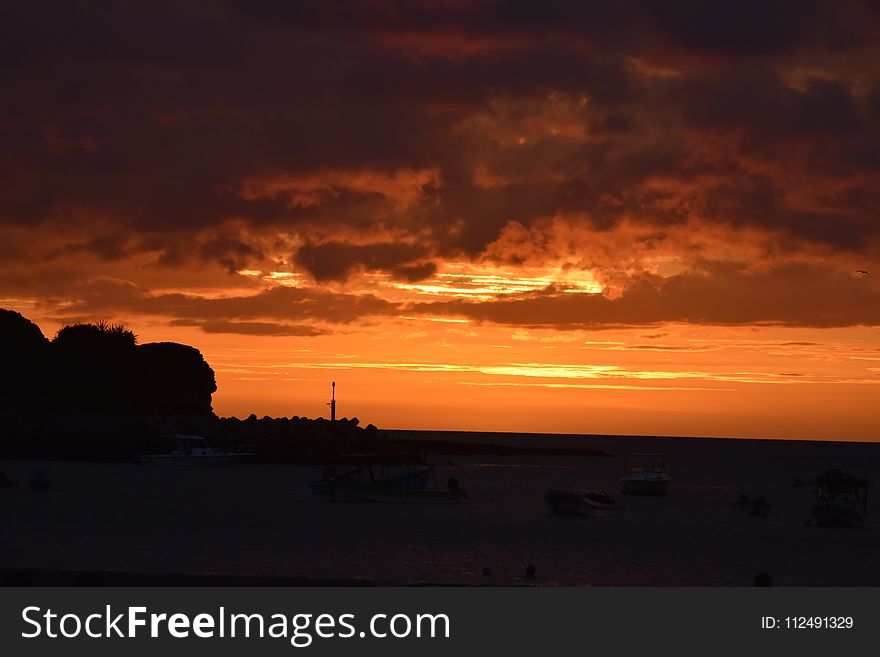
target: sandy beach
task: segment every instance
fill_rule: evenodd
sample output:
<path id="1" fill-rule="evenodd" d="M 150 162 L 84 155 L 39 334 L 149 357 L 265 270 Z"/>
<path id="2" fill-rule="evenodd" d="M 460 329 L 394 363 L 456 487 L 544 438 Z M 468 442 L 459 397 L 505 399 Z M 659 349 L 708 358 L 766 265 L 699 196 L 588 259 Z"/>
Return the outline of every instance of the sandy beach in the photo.
<path id="1" fill-rule="evenodd" d="M 859 530 L 805 527 L 815 492 L 812 485 L 792 486 L 797 477 L 806 482 L 830 466 L 880 482 L 880 445 L 779 441 L 432 433 L 425 438 L 597 449 L 609 456 L 438 456 L 438 482 L 454 476 L 471 497 L 469 503 L 453 505 L 343 504 L 312 495 L 307 484 L 320 468 L 300 466 L 244 465 L 228 468 L 165 468 L 116 463 L 5 461 L 0 468 L 23 486 L 0 491 L 4 538 L 0 544 L 0 569 L 206 574 L 278 578 L 355 579 L 406 584 L 633 586 L 638 585 L 751 585 L 756 572 L 769 572 L 779 586 L 880 586 L 880 522 L 869 498 L 868 527 Z M 669 497 L 649 498 L 619 495 L 619 479 L 627 451 L 663 451 L 673 482 Z M 626 506 L 620 518 L 557 517 L 549 515 L 542 495 L 547 488 L 607 490 Z M 773 503 L 766 516 L 754 517 L 731 504 L 742 493 L 769 498 Z M 32 493 L 26 485 L 33 471 L 46 470 L 52 490 Z M 537 568 L 534 580 L 524 577 L 529 563 Z"/>

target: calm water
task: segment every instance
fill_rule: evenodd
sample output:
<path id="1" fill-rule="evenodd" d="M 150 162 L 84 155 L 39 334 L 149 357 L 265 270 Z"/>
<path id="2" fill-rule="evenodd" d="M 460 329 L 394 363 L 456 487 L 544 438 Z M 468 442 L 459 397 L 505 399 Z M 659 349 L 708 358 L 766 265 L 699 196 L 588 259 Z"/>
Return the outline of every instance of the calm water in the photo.
<path id="1" fill-rule="evenodd" d="M 34 469 L 46 469 L 53 486 L 49 493 L 32 493 L 26 488 L 0 491 L 0 515 L 3 519 L 0 568 L 83 569 L 337 578 L 356 577 L 387 581 L 480 584 L 518 584 L 528 563 L 537 566 L 536 585 L 750 585 L 756 572 L 769 571 L 779 585 L 880 585 L 878 512 L 870 508 L 870 527 L 862 530 L 805 528 L 814 492 L 811 486 L 791 487 L 794 477 L 808 479 L 831 466 L 880 482 L 880 446 L 868 445 L 667 439 L 558 439 L 554 442 L 606 449 L 612 457 L 453 457 L 455 464 L 438 468 L 438 481 L 454 475 L 472 498 L 463 505 L 368 505 L 332 503 L 311 495 L 306 483 L 320 468 L 291 466 L 240 466 L 232 468 L 164 468 L 123 464 L 3 462 L 0 469 L 26 484 Z M 615 493 L 626 451 L 664 451 L 674 487 L 667 498 L 618 497 L 626 506 L 621 518 L 568 518 L 548 516 L 542 495 L 546 488 L 604 488 Z M 741 493 L 768 497 L 774 502 L 767 517 L 750 517 L 730 504 Z M 491 567 L 492 577 L 483 577 L 482 568 Z"/>

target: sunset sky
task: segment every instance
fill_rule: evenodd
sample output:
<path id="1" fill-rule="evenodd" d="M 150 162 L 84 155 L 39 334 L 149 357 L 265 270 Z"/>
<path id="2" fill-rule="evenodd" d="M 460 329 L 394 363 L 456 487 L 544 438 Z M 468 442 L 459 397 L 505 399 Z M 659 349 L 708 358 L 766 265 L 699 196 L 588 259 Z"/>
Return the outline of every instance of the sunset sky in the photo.
<path id="1" fill-rule="evenodd" d="M 0 306 L 20 311 L 51 337 L 65 322 L 123 320 L 145 341 L 172 340 L 199 347 L 218 376 L 213 408 L 220 415 L 326 416 L 331 380 L 336 380 L 340 413 L 386 428 L 444 429 L 880 440 L 880 8 L 872 2 L 512 2 L 469 0 L 290 2 L 215 2 L 73 3 L 3 3 L 0 22 Z"/>

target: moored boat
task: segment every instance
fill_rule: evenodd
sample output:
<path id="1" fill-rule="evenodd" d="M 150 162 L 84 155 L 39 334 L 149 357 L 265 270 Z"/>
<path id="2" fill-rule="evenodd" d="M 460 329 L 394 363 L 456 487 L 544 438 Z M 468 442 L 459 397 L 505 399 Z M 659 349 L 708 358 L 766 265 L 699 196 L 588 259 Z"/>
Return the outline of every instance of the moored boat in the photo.
<path id="1" fill-rule="evenodd" d="M 665 458 L 663 454 L 657 453 L 630 453 L 625 457 L 624 474 L 621 480 L 622 492 L 626 494 L 655 495 L 667 495 L 671 482 L 671 478 L 665 468 Z"/>
<path id="2" fill-rule="evenodd" d="M 545 492 L 545 498 L 551 513 L 555 515 L 578 516 L 609 517 L 619 516 L 623 507 L 616 502 L 606 491 L 599 491 L 575 492 L 551 489 Z"/>
<path id="3" fill-rule="evenodd" d="M 333 467 L 328 467 L 323 470 L 320 479 L 310 480 L 309 485 L 314 495 L 330 495 L 333 491 L 333 483 L 338 481 L 353 480 L 360 480 L 363 476 L 363 472 L 362 468 L 356 468 L 343 472 L 339 472 Z"/>
<path id="4" fill-rule="evenodd" d="M 256 454 L 252 445 L 238 445 L 221 449 L 211 448 L 203 436 L 178 434 L 169 437 L 173 442 L 172 450 L 165 452 L 139 455 L 138 460 L 139 464 L 182 466 L 230 466 L 240 463 L 245 459 Z"/>
<path id="5" fill-rule="evenodd" d="M 815 503 L 811 511 L 807 524 L 825 527 L 851 527 L 856 528 L 864 526 L 867 513 L 867 490 L 872 484 L 868 480 L 847 474 L 838 469 L 828 469 L 816 479 L 817 490 Z"/>
<path id="6" fill-rule="evenodd" d="M 335 501 L 354 502 L 442 503 L 461 502 L 468 499 L 467 494 L 459 488 L 457 480 L 449 478 L 446 490 L 437 488 L 435 469 L 433 465 L 426 463 L 423 457 L 414 458 L 407 454 L 371 454 L 359 456 L 365 462 L 364 469 L 366 477 L 352 477 L 338 478 L 328 481 L 331 499 Z"/>

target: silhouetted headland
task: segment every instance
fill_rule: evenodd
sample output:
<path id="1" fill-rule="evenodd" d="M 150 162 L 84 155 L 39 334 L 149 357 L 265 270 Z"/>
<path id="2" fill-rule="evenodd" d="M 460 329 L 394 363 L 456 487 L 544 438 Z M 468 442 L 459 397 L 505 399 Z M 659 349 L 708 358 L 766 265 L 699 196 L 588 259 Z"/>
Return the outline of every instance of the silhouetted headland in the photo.
<path id="1" fill-rule="evenodd" d="M 442 454 L 560 454 L 601 455 L 599 450 L 577 448 L 560 450 L 537 446 L 513 446 L 470 441 L 428 440 L 380 432 L 372 423 L 362 427 L 358 418 L 335 420 L 300 417 L 219 417 L 212 412 L 212 395 L 217 389 L 214 372 L 197 348 L 170 342 L 138 344 L 137 336 L 124 325 L 101 322 L 64 326 L 51 341 L 45 337 L 39 327 L 16 311 L 0 310 L 0 458 L 119 461 L 135 460 L 138 454 L 160 452 L 171 447 L 173 434 L 196 434 L 204 437 L 216 448 L 245 444 L 256 446 L 255 463 L 344 463 L 347 454 L 412 452 Z"/>

